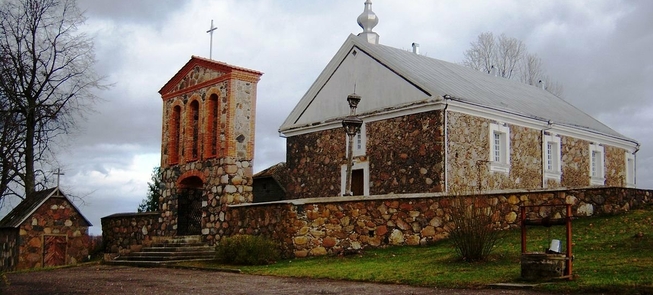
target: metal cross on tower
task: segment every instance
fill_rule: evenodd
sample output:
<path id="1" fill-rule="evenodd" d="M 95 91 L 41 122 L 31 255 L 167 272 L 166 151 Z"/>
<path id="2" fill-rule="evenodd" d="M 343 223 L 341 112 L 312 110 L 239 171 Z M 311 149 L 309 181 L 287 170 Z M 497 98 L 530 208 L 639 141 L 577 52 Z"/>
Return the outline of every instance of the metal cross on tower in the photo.
<path id="1" fill-rule="evenodd" d="M 206 32 L 210 34 L 210 53 L 209 58 L 212 59 L 212 51 L 213 35 L 213 31 L 217 29 L 217 27 L 214 27 L 213 20 L 211 20 L 211 24 L 210 29 L 206 31 Z"/>

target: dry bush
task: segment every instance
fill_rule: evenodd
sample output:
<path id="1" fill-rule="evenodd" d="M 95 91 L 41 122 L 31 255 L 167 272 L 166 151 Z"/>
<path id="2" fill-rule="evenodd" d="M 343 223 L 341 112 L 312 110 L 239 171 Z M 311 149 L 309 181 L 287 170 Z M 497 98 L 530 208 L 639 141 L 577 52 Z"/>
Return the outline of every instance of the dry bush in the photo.
<path id="1" fill-rule="evenodd" d="M 235 236 L 223 238 L 216 247 L 216 259 L 222 263 L 244 265 L 254 265 L 271 264 L 276 262 L 280 256 L 277 244 L 272 241 L 261 236 L 243 235 L 237 235 Z"/>
<path id="2" fill-rule="evenodd" d="M 472 196 L 466 197 L 458 196 L 451 201 L 450 214 L 453 225 L 448 228 L 449 237 L 453 244 L 458 255 L 465 261 L 482 261 L 486 260 L 502 237 L 502 232 L 494 226 L 495 220 L 494 210 L 488 204 L 486 197 L 478 196 Z"/>

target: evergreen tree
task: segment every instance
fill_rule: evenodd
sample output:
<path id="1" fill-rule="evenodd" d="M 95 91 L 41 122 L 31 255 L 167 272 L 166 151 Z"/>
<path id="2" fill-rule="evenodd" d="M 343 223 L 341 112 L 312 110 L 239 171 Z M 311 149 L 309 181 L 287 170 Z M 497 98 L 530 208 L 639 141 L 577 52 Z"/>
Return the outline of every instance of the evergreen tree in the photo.
<path id="1" fill-rule="evenodd" d="M 162 177 L 160 167 L 154 167 L 151 178 L 151 182 L 148 182 L 148 193 L 146 198 L 142 200 L 142 201 L 138 208 L 138 212 L 154 212 L 159 210 L 159 199 L 161 195 L 160 189 L 162 184 L 161 177 Z"/>

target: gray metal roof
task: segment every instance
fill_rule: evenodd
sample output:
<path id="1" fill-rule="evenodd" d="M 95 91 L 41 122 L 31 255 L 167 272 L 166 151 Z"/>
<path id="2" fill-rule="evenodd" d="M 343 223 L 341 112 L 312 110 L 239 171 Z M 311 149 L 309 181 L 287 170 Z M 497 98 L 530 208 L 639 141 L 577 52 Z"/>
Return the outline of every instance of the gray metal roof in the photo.
<path id="1" fill-rule="evenodd" d="M 354 35 L 350 35 L 338 52 L 349 51 L 352 47 L 356 47 L 364 51 L 375 59 L 432 96 L 440 96 L 449 95 L 455 100 L 522 116 L 545 121 L 550 121 L 555 124 L 596 132 L 621 139 L 636 142 L 617 132 L 560 98 L 540 88 L 516 81 L 498 77 L 468 68 L 461 65 L 432 58 L 409 51 L 378 44 L 370 44 L 363 39 Z M 293 128 L 287 123 L 296 122 L 302 113 L 295 109 L 280 129 Z M 306 96 L 297 105 L 298 109 L 308 105 L 302 101 L 311 98 Z"/>

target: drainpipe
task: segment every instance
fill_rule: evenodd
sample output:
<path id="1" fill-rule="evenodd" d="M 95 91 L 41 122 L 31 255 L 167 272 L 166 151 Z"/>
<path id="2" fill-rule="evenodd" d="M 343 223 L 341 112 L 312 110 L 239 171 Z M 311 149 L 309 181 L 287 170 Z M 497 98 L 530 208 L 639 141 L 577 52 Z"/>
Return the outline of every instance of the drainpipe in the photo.
<path id="1" fill-rule="evenodd" d="M 634 172 L 633 179 L 633 184 L 636 189 L 637 187 L 637 172 L 636 174 L 637 168 L 637 164 L 636 166 L 637 160 L 637 153 L 640 149 L 640 145 L 638 142 L 636 145 L 636 148 L 633 154 L 634 160 L 634 169 L 633 174 Z M 627 166 L 626 169 L 628 169 Z"/>
<path id="2" fill-rule="evenodd" d="M 447 166 L 448 160 L 448 133 L 447 131 L 448 127 L 447 112 L 448 104 L 447 100 L 451 98 L 450 96 L 445 94 L 443 97 L 445 102 L 445 106 L 443 110 L 444 118 L 444 141 L 443 139 L 444 150 L 444 192 L 447 193 L 449 192 L 448 187 L 448 164 Z"/>

